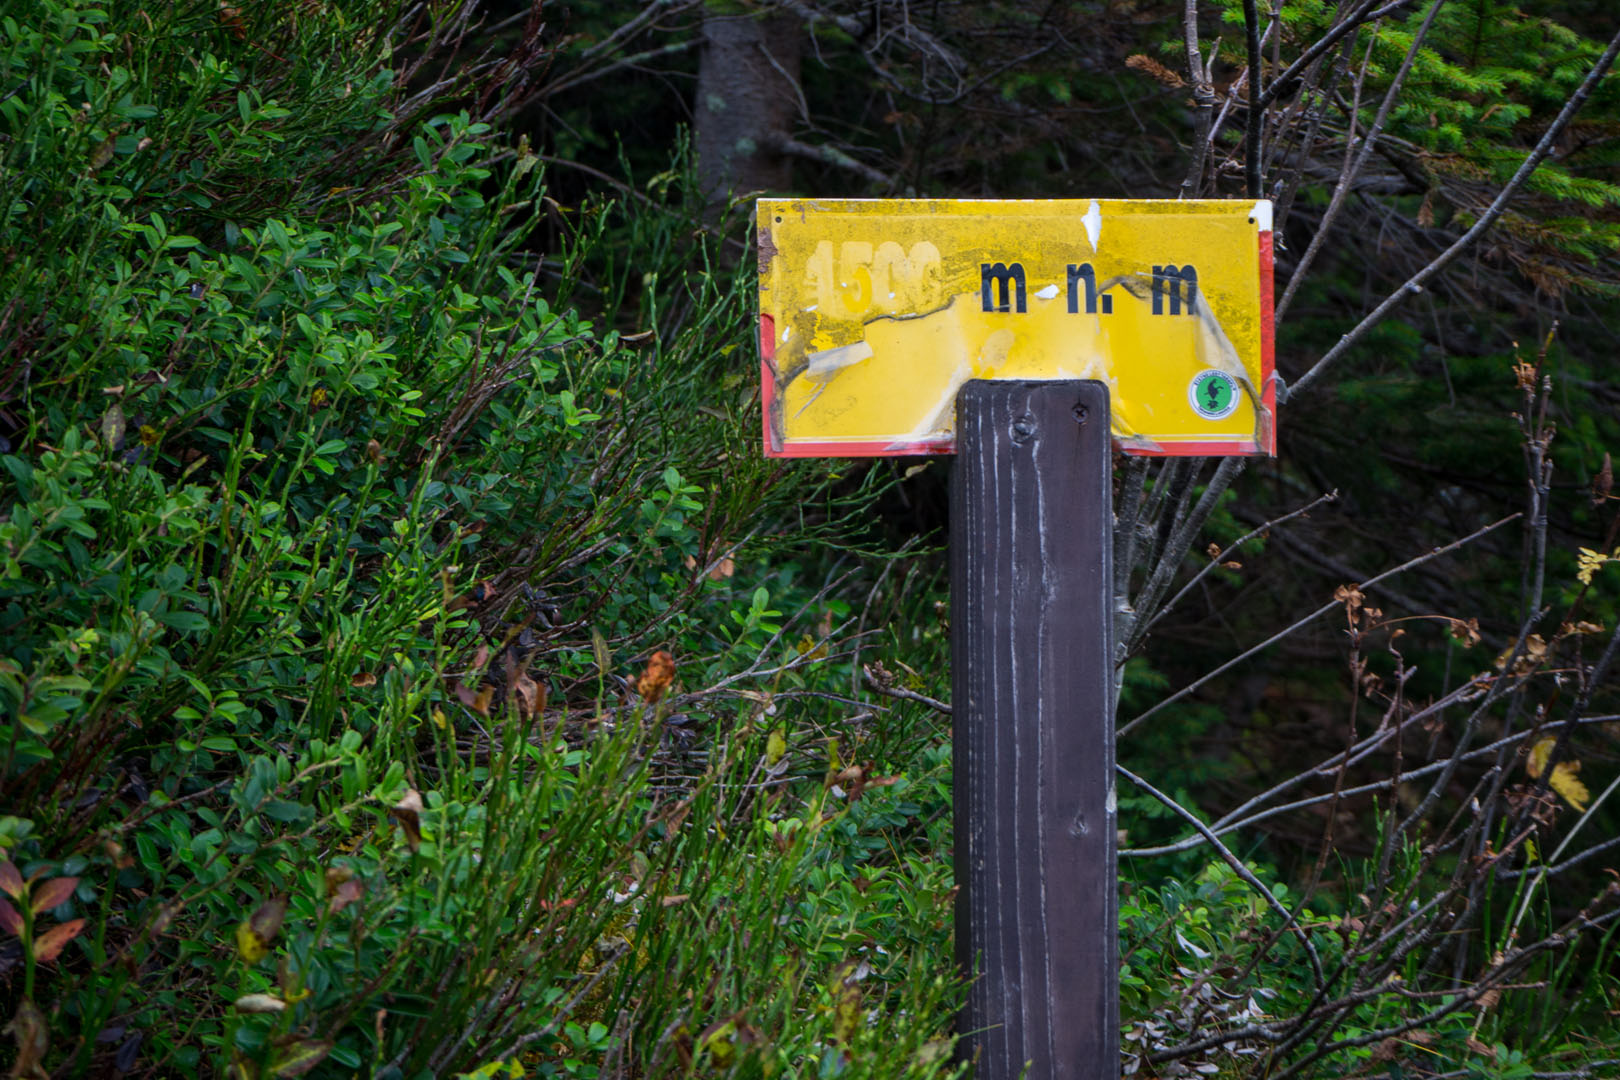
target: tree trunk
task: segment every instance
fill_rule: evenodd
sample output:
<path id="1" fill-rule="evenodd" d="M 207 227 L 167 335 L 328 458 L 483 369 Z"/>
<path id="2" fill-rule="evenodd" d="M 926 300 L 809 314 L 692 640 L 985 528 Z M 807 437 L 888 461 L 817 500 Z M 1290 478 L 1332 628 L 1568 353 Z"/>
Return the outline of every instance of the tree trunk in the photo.
<path id="1" fill-rule="evenodd" d="M 795 17 L 780 15 L 767 17 L 708 14 L 703 23 L 703 46 L 694 114 L 699 176 L 710 216 L 717 217 L 731 196 L 762 190 L 783 190 L 790 185 L 789 159 L 777 149 L 788 134 L 803 93 L 799 87 L 801 25 Z"/>

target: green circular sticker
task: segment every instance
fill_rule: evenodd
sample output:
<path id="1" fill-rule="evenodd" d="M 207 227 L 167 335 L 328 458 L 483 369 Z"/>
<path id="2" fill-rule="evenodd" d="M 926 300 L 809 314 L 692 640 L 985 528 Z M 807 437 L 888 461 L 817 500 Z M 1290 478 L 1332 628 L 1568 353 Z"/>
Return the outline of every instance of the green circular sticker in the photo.
<path id="1" fill-rule="evenodd" d="M 1224 372 L 1212 369 L 1206 369 L 1198 374 L 1189 385 L 1189 400 L 1196 413 L 1206 420 L 1220 420 L 1229 416 L 1236 410 L 1239 399 L 1239 390 L 1233 378 Z"/>

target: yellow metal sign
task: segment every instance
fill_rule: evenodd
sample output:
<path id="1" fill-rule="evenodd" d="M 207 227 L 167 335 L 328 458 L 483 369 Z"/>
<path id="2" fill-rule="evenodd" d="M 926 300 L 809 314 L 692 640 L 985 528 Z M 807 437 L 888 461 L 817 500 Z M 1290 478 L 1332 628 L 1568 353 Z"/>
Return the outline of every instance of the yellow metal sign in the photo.
<path id="1" fill-rule="evenodd" d="M 766 453 L 773 456 L 860 456 L 949 452 L 953 449 L 955 392 L 968 379 L 1098 379 L 1110 387 L 1113 435 L 1120 450 L 1146 454 L 1274 454 L 1271 204 L 1205 200 L 1052 200 L 1048 201 L 763 199 L 757 202 Z"/>

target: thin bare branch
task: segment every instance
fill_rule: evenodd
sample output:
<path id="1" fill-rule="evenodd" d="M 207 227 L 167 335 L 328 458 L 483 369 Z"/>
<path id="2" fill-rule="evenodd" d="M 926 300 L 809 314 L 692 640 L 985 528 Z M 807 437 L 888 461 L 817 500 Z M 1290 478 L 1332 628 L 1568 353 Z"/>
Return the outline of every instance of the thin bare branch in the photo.
<path id="1" fill-rule="evenodd" d="M 1324 987 L 1325 977 L 1318 954 L 1308 935 L 1299 925 L 1294 916 L 1266 885 L 1262 882 L 1192 813 L 1169 796 L 1123 766 L 1116 764 L 1116 771 L 1185 820 L 1204 837 L 1239 878 L 1264 899 L 1292 931 L 1309 957 L 1317 986 Z"/>
<path id="2" fill-rule="evenodd" d="M 1289 626 L 1216 668 L 1143 712 L 1117 729 L 1117 735 L 1122 736 L 1159 711 L 1188 695 L 1211 680 L 1257 653 L 1286 638 L 1323 615 L 1343 607 L 1340 601 L 1332 600 Z M 1521 517 L 1518 513 L 1492 523 L 1464 537 L 1408 561 L 1358 584 L 1356 588 L 1363 591 L 1386 579 L 1423 564 L 1466 545 Z"/>

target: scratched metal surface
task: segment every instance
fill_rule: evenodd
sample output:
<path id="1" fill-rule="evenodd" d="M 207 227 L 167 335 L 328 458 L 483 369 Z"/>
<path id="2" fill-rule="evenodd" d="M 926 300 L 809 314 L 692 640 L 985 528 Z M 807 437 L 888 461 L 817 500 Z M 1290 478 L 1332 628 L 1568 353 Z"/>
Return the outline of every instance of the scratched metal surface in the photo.
<path id="1" fill-rule="evenodd" d="M 1118 1076 L 1117 921 L 1110 632 L 1111 495 L 1108 393 L 1100 382 L 970 382 L 962 388 L 951 510 L 957 960 L 976 974 L 961 1021 L 979 1080 L 1110 1080 Z"/>
<path id="2" fill-rule="evenodd" d="M 1135 453 L 1271 453 L 1275 442 L 1271 344 L 1271 239 L 1269 202 L 1142 200 L 782 200 L 757 203 L 766 453 L 785 456 L 950 452 L 955 440 L 955 391 L 969 379 L 1096 379 L 1108 383 L 1113 397 L 1112 434 L 1119 449 Z M 1208 370 L 1229 374 L 1235 402 L 1229 414 L 1197 409 L 1194 380 Z"/>

